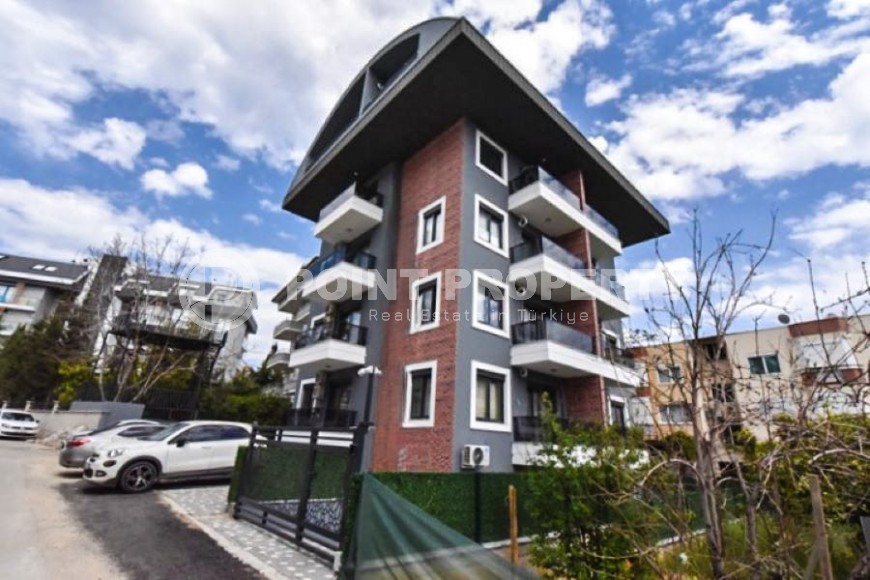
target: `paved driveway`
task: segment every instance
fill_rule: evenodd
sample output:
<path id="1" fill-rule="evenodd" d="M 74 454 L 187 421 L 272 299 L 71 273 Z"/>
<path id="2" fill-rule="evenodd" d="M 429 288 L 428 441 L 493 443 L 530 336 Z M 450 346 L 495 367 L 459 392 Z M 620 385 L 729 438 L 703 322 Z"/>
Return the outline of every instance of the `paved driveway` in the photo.
<path id="1" fill-rule="evenodd" d="M 238 580 L 262 578 L 260 574 L 233 557 L 202 532 L 186 524 L 172 513 L 156 492 L 132 496 L 87 486 L 76 472 L 66 471 L 57 466 L 57 452 L 30 443 L 0 439 L 0 492 L 3 498 L 3 508 L 0 514 L 0 577 L 34 580 L 116 579 L 229 579 Z"/>

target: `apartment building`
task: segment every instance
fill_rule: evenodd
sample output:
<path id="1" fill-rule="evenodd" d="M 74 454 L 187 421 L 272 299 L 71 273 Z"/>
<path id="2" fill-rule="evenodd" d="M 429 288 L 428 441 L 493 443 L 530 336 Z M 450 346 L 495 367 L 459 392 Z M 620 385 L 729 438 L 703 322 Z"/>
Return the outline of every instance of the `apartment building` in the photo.
<path id="1" fill-rule="evenodd" d="M 644 363 L 646 379 L 638 391 L 636 423 L 644 425 L 650 438 L 657 439 L 675 430 L 691 432 L 691 407 L 688 403 L 689 392 L 689 367 L 697 356 L 704 393 L 709 400 L 700 400 L 699 427 L 706 430 L 715 421 L 726 439 L 742 428 L 760 440 L 769 439 L 774 433 L 776 416 L 782 415 L 813 418 L 831 414 L 865 414 L 870 412 L 870 383 L 867 378 L 870 367 L 870 316 L 842 316 L 726 334 L 720 348 L 716 337 L 702 338 L 697 349 L 686 343 L 653 345 L 633 350 L 636 358 Z"/>
<path id="2" fill-rule="evenodd" d="M 74 299 L 82 288 L 88 276 L 88 265 L 81 264 L 10 255 L 0 253 L 0 344 L 19 327 L 28 327 L 51 315 L 62 300 L 66 298 Z"/>
<path id="3" fill-rule="evenodd" d="M 178 350 L 201 354 L 203 373 L 228 379 L 243 367 L 246 339 L 258 330 L 254 312 L 257 307 L 256 295 L 250 289 L 238 288 L 207 282 L 201 282 L 169 276 L 149 275 L 139 276 L 126 272 L 113 288 L 113 297 L 105 316 L 105 341 L 97 346 L 102 360 L 108 361 L 131 343 L 140 344 L 144 347 L 168 345 Z"/>
<path id="4" fill-rule="evenodd" d="M 507 471 L 528 463 L 540 434 L 540 415 L 546 398 L 564 420 L 621 423 L 630 421 L 626 406 L 642 380 L 633 363 L 622 351 L 622 320 L 630 310 L 616 273 L 616 262 L 624 248 L 668 233 L 669 223 L 587 140 L 579 131 L 464 19 L 438 18 L 409 29 L 378 52 L 351 83 L 320 130 L 298 170 L 284 200 L 284 209 L 315 222 L 322 249 L 272 300 L 290 317 L 275 329 L 275 338 L 289 343 L 285 365 L 299 375 L 290 421 L 300 425 L 343 426 L 363 422 L 369 384 L 374 385 L 371 418 L 375 427 L 367 442 L 366 463 L 374 470 L 454 471 L 468 466 L 475 454 L 485 469 Z"/>

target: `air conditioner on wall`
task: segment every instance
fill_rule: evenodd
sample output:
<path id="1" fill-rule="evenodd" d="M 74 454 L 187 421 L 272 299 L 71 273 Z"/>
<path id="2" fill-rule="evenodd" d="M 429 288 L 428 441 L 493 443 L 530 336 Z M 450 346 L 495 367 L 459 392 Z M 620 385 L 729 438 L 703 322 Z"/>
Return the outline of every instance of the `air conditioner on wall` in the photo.
<path id="1" fill-rule="evenodd" d="M 490 465 L 490 446 L 469 444 L 463 446 L 461 456 L 461 467 L 464 469 L 473 469 L 476 467 L 486 467 Z"/>

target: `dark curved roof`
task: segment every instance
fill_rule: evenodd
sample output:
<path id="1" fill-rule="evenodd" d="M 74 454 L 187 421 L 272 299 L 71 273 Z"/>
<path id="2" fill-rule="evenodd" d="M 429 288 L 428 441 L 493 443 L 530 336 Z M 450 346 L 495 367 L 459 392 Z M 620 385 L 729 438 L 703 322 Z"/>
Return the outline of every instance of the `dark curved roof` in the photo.
<path id="1" fill-rule="evenodd" d="M 560 175 L 579 168 L 585 176 L 587 202 L 618 228 L 623 245 L 628 246 L 669 232 L 668 220 L 538 91 L 466 19 L 438 18 L 421 23 L 403 32 L 376 54 L 351 83 L 323 125 L 299 167 L 284 200 L 285 209 L 316 221 L 319 211 L 357 178 L 368 176 L 390 162 L 406 158 L 462 116 L 499 138 L 499 143 L 529 163 L 541 163 L 551 174 Z"/>

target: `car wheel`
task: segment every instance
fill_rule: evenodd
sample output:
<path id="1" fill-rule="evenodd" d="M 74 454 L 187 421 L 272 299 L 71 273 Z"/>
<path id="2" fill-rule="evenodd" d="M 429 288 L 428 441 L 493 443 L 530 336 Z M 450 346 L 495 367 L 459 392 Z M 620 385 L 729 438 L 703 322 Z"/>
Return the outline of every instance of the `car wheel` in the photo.
<path id="1" fill-rule="evenodd" d="M 144 492 L 151 489 L 156 483 L 158 478 L 158 471 L 156 466 L 152 463 L 148 461 L 136 461 L 124 468 L 119 478 L 119 486 L 122 491 L 126 493 L 137 493 Z"/>

